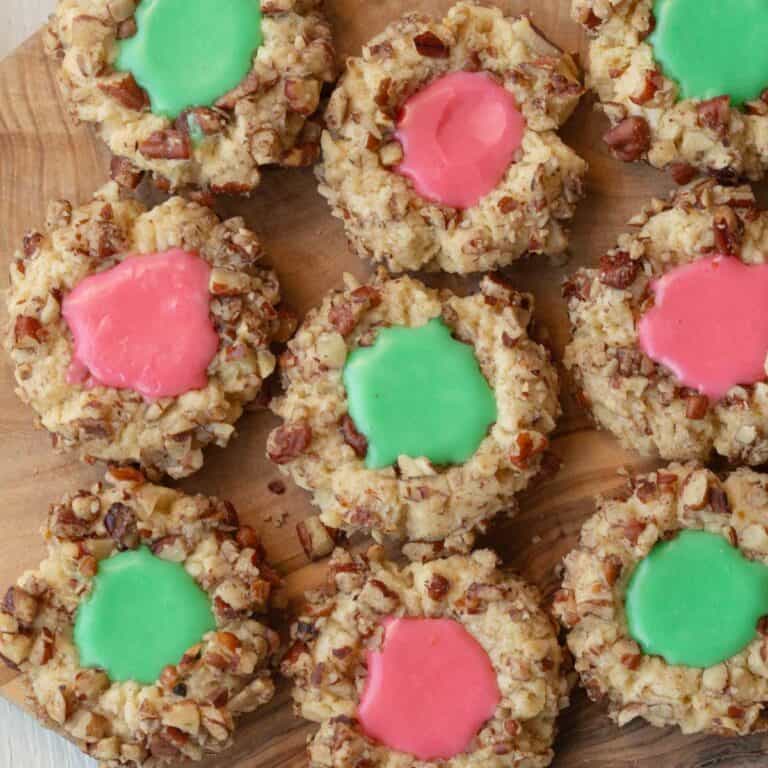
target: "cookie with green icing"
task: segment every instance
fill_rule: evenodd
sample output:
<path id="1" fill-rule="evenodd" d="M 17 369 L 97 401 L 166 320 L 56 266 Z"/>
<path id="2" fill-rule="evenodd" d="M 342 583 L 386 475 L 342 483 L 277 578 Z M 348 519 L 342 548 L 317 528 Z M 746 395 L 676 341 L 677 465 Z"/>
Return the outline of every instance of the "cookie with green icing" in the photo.
<path id="1" fill-rule="evenodd" d="M 134 188 L 146 172 L 163 188 L 246 194 L 259 184 L 262 165 L 300 166 L 313 163 L 319 154 L 320 128 L 310 118 L 318 108 L 322 86 L 336 77 L 331 30 L 321 10 L 322 0 L 278 5 L 259 0 L 151 0 L 106 3 L 98 10 L 90 0 L 60 0 L 46 32 L 47 51 L 53 57 L 64 96 L 76 118 L 94 124 L 114 155 L 112 174 L 122 184 Z"/>
<path id="2" fill-rule="evenodd" d="M 768 167 L 768 146 L 763 138 L 768 130 L 768 114 L 762 96 L 768 89 L 768 55 L 762 42 L 768 29 L 768 6 L 761 0 L 641 0 L 635 3 L 606 3 L 601 0 L 572 0 L 574 16 L 585 25 L 591 36 L 589 81 L 612 125 L 605 139 L 616 157 L 625 161 L 646 160 L 656 167 L 669 169 L 678 183 L 688 183 L 698 171 L 713 172 L 729 180 L 745 177 L 754 180 L 762 178 Z"/>
<path id="3" fill-rule="evenodd" d="M 105 765 L 159 766 L 189 760 L 198 761 L 231 745 L 238 716 L 269 702 L 275 692 L 270 671 L 280 640 L 266 622 L 271 592 L 280 581 L 264 559 L 264 552 L 255 530 L 240 524 L 233 506 L 219 499 L 193 496 L 148 483 L 137 470 L 116 468 L 98 485 L 65 497 L 51 508 L 45 530 L 48 552 L 39 568 L 24 575 L 8 592 L 0 610 L 0 659 L 23 673 L 28 695 L 44 720 Z M 141 711 L 145 716 L 134 718 L 129 713 Z"/>
<path id="4" fill-rule="evenodd" d="M 272 408 L 285 422 L 268 438 L 268 455 L 278 467 L 311 493 L 326 528 L 361 531 L 409 542 L 446 542 L 463 549 L 497 512 L 509 508 L 514 498 L 547 463 L 548 437 L 559 414 L 556 374 L 545 350 L 527 336 L 533 309 L 532 298 L 495 279 L 484 278 L 477 293 L 464 297 L 431 289 L 411 278 L 391 279 L 383 273 L 367 286 L 350 280 L 345 288 L 332 294 L 308 318 L 283 357 L 284 396 L 273 401 Z"/>
<path id="5" fill-rule="evenodd" d="M 596 513 L 582 528 L 579 546 L 566 557 L 563 584 L 555 599 L 555 612 L 568 631 L 568 642 L 581 678 L 591 697 L 606 700 L 610 716 L 621 726 L 639 716 L 656 726 L 678 725 L 684 733 L 708 731 L 724 735 L 742 735 L 761 729 L 760 714 L 768 692 L 768 636 L 765 629 L 768 612 L 768 544 L 763 533 L 768 522 L 768 475 L 742 468 L 723 479 L 696 464 L 674 465 L 632 480 L 619 492 L 598 500 Z"/>

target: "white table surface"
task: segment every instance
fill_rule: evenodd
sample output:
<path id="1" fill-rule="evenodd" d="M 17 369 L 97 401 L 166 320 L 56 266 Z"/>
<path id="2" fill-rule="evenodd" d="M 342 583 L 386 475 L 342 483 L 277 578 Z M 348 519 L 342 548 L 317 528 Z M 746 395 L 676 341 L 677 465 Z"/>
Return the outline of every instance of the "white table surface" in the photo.
<path id="1" fill-rule="evenodd" d="M 61 738 L 39 727 L 33 719 L 4 700 L 0 698 L 0 768 L 95 768 L 96 763 L 84 757 L 77 749 Z M 4 57 L 42 24 L 54 6 L 56 0 L 0 0 L 0 58 Z"/>

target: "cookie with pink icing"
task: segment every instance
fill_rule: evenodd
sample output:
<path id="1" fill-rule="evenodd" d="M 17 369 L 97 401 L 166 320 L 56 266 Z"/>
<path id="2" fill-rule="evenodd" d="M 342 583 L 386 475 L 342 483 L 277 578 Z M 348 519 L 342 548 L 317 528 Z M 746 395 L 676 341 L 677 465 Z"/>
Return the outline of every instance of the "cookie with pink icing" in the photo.
<path id="1" fill-rule="evenodd" d="M 28 233 L 11 266 L 11 285 L 8 300 L 10 323 L 6 343 L 14 365 L 18 395 L 34 409 L 42 426 L 51 432 L 56 448 L 77 448 L 83 458 L 142 465 L 150 475 L 189 476 L 203 465 L 203 448 L 211 443 L 226 446 L 245 405 L 257 397 L 276 364 L 269 344 L 291 330 L 291 319 L 278 311 L 280 293 L 276 275 L 260 263 L 262 252 L 258 239 L 239 218 L 221 222 L 209 208 L 175 198 L 149 211 L 136 201 L 122 198 L 112 183 L 79 209 L 64 201 L 51 204 L 45 229 Z"/>
<path id="2" fill-rule="evenodd" d="M 330 100 L 326 114 L 322 164 L 318 168 L 321 194 L 327 198 L 334 214 L 344 222 L 350 242 L 361 257 L 386 264 L 390 271 L 440 269 L 461 274 L 503 267 L 526 253 L 563 253 L 568 243 L 568 224 L 580 195 L 586 165 L 555 133 L 573 111 L 583 91 L 574 59 L 543 38 L 526 16 L 505 16 L 500 9 L 459 1 L 441 21 L 416 13 L 405 15 L 364 46 L 361 57 L 350 59 L 347 70 Z"/>
<path id="3" fill-rule="evenodd" d="M 632 220 L 633 230 L 621 236 L 616 246 L 601 258 L 598 267 L 577 272 L 565 285 L 573 334 L 564 360 L 575 381 L 578 399 L 589 409 L 596 422 L 645 455 L 660 456 L 669 460 L 708 460 L 715 452 L 735 462 L 759 465 L 768 460 L 768 266 L 768 214 L 760 211 L 750 187 L 722 187 L 710 180 L 693 183 L 664 202 L 655 201 Z"/>
<path id="4" fill-rule="evenodd" d="M 498 569 L 496 555 L 488 550 L 398 568 L 375 547 L 362 557 L 337 549 L 328 567 L 332 592 L 307 594 L 308 605 L 291 630 L 293 642 L 284 659 L 283 670 L 293 681 L 296 713 L 321 725 L 309 746 L 309 768 L 358 764 L 350 756 L 370 767 L 403 765 L 507 768 L 512 756 L 526 765 L 545 767 L 552 761 L 557 714 L 569 702 L 563 652 L 536 590 Z M 525 674 L 509 674 L 510 669 L 525 670 Z"/>

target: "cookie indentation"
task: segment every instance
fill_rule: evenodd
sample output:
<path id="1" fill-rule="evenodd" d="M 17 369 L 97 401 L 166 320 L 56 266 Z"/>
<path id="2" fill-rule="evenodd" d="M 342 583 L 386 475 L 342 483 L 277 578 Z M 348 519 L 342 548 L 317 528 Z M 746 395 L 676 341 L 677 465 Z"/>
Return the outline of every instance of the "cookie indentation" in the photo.
<path id="1" fill-rule="evenodd" d="M 434 319 L 418 328 L 396 327 L 379 329 L 374 346 L 358 348 L 351 353 L 344 369 L 344 381 L 349 402 L 349 412 L 357 428 L 368 440 L 366 464 L 370 469 L 380 469 L 394 464 L 400 456 L 428 459 L 438 465 L 461 464 L 472 457 L 497 419 L 497 407 L 494 394 L 482 373 L 473 349 L 453 338 L 450 330 L 442 320 Z"/>
<path id="2" fill-rule="evenodd" d="M 666 75 L 678 82 L 682 99 L 708 99 L 728 94 L 735 105 L 758 98 L 768 84 L 768 49 L 764 44 L 768 29 L 768 4 L 761 0 L 655 0 L 654 7 L 656 29 L 650 40 L 654 50 L 654 55 Z"/>
<path id="3" fill-rule="evenodd" d="M 465 209 L 473 206 L 498 185 L 521 146 L 525 129 L 525 121 L 512 94 L 485 73 L 455 72 L 442 77 L 409 99 L 404 106 L 396 136 L 403 146 L 404 160 L 396 170 L 410 178 L 420 196 L 447 206 Z"/>
<path id="4" fill-rule="evenodd" d="M 746 648 L 757 637 L 757 621 L 768 612 L 768 568 L 761 563 L 748 560 L 722 536 L 704 531 L 685 530 L 671 541 L 657 544 L 649 556 L 638 565 L 626 592 L 626 610 L 630 633 L 646 654 L 661 656 L 670 664 L 699 668 L 708 668 L 726 661 Z"/>
<path id="5" fill-rule="evenodd" d="M 735 385 L 751 385 L 766 378 L 765 365 L 768 346 L 768 265 L 749 266 L 736 258 L 716 256 L 698 260 L 672 270 L 653 283 L 655 306 L 642 317 L 639 324 L 639 338 L 642 349 L 649 357 L 671 369 L 681 383 L 714 400 L 719 400 Z"/>
<path id="6" fill-rule="evenodd" d="M 121 553 L 101 562 L 90 597 L 81 604 L 77 615 L 74 636 L 82 667 L 97 667 L 105 670 L 113 682 L 133 681 L 143 684 L 151 684 L 157 681 L 164 667 L 177 664 L 187 650 L 216 628 L 209 598 L 180 564 L 156 557 L 145 547 Z"/>
<path id="7" fill-rule="evenodd" d="M 212 106 L 222 96 L 236 87 L 251 69 L 255 52 L 262 41 L 260 0 L 228 0 L 224 5 L 218 0 L 144 0 L 136 11 L 137 35 L 121 42 L 116 65 L 118 70 L 131 72 L 136 80 L 149 94 L 153 113 L 173 119 L 189 107 Z"/>
<path id="8" fill-rule="evenodd" d="M 459 623 L 450 619 L 398 618 L 384 621 L 385 637 L 381 650 L 368 653 L 368 678 L 357 715 L 367 735 L 395 750 L 412 754 L 422 760 L 448 759 L 468 750 L 473 739 L 486 721 L 492 717 L 501 698 L 495 672 L 486 651 Z"/>
<path id="9" fill-rule="evenodd" d="M 191 390 L 204 388 L 208 382 L 207 369 L 219 346 L 219 339 L 210 318 L 210 266 L 197 255 L 176 249 L 163 253 L 129 257 L 116 267 L 84 278 L 64 299 L 62 313 L 74 337 L 74 353 L 68 376 L 69 384 L 86 382 L 123 389 L 132 389 L 149 399 L 178 396 Z"/>

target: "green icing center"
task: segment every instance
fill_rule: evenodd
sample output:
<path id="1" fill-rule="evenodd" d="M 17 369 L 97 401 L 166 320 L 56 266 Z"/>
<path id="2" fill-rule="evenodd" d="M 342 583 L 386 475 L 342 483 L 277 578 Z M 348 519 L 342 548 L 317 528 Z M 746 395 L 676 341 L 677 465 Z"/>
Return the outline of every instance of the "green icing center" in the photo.
<path id="1" fill-rule="evenodd" d="M 735 105 L 757 98 L 768 85 L 768 45 L 764 42 L 768 36 L 768 0 L 654 0 L 656 29 L 649 39 L 654 49 L 654 54 L 665 75 L 678 82 L 682 99 L 707 99 L 728 94 Z"/>
<path id="2" fill-rule="evenodd" d="M 137 35 L 119 43 L 119 54 L 115 65 L 118 70 L 131 72 L 139 85 L 147 91 L 155 114 L 175 118 L 184 110 L 191 107 L 211 106 L 223 95 L 237 86 L 251 69 L 254 54 L 262 41 L 260 0 L 141 0 L 136 13 Z"/>
<path id="3" fill-rule="evenodd" d="M 658 544 L 635 570 L 626 593 L 626 611 L 630 633 L 646 654 L 661 656 L 670 664 L 705 669 L 718 664 L 741 652 L 756 637 L 758 620 L 768 613 L 768 567 L 749 560 L 721 536 L 701 531 L 684 531 L 671 541 Z"/>
<path id="4" fill-rule="evenodd" d="M 472 457 L 498 417 L 494 395 L 482 373 L 472 347 L 457 341 L 442 320 L 435 319 L 418 328 L 395 327 L 379 330 L 374 346 L 356 349 L 349 357 L 344 372 L 350 415 L 358 430 L 368 439 L 367 468 L 378 469 L 390 466 L 402 455 L 414 458 L 426 457 L 434 464 L 460 464 Z"/>
<path id="5" fill-rule="evenodd" d="M 130 680 L 145 684 L 155 684 L 165 666 L 177 664 L 188 649 L 200 641 L 206 633 L 216 628 L 209 598 L 180 564 L 163 560 L 155 556 L 146 548 L 119 554 L 100 563 L 91 594 L 81 605 L 77 613 L 74 636 L 82 667 L 96 667 L 104 669 L 112 681 L 121 682 Z"/>

